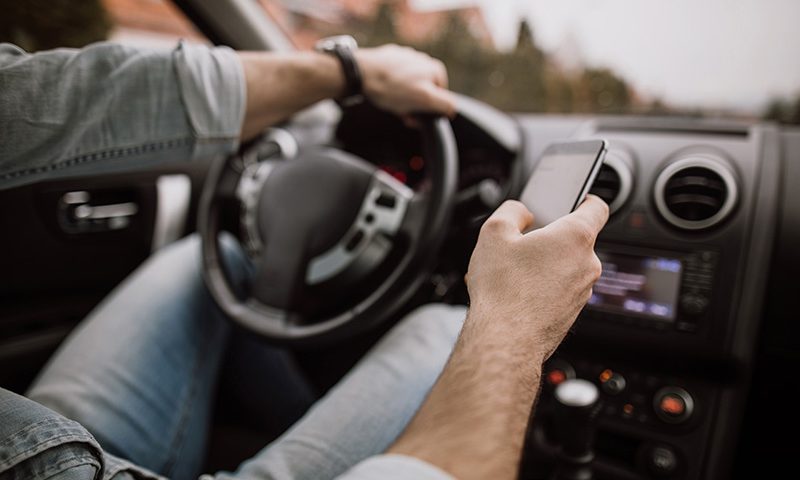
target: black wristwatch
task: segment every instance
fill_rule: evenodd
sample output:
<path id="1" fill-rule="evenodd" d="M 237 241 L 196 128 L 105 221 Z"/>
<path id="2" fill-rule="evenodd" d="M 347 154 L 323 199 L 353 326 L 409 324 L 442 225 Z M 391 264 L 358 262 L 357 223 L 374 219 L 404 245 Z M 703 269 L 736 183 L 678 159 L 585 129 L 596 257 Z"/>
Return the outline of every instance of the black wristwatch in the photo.
<path id="1" fill-rule="evenodd" d="M 323 38 L 315 44 L 315 50 L 319 52 L 329 54 L 334 56 L 339 60 L 345 79 L 346 86 L 344 95 L 338 100 L 341 105 L 348 106 L 355 104 L 363 100 L 363 83 L 361 73 L 355 58 L 354 52 L 358 47 L 356 40 L 352 36 L 346 35 L 342 35 Z"/>

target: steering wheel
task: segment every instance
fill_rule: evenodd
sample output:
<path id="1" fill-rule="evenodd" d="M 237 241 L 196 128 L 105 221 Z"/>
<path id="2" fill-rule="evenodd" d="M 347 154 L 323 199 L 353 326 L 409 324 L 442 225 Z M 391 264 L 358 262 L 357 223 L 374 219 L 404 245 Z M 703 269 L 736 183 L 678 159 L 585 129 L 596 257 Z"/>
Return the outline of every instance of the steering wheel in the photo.
<path id="1" fill-rule="evenodd" d="M 453 131 L 446 118 L 419 115 L 421 140 L 429 178 L 427 190 L 416 192 L 360 157 L 329 147 L 301 148 L 293 159 L 281 158 L 279 142 L 262 142 L 212 164 L 201 198 L 198 223 L 202 241 L 203 272 L 206 284 L 219 307 L 233 322 L 272 342 L 296 345 L 318 344 L 354 335 L 390 318 L 408 301 L 425 279 L 443 241 L 455 201 L 458 161 Z M 222 257 L 219 235 L 231 219 L 237 219 L 238 228 L 228 228 L 248 253 L 253 268 L 245 291 L 235 288 Z"/>

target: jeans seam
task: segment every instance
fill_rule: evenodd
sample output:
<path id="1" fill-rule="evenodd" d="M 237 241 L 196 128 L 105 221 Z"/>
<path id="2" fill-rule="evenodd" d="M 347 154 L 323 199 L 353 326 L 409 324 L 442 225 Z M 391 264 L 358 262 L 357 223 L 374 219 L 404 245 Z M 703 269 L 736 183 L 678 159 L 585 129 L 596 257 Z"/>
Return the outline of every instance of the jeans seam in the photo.
<path id="1" fill-rule="evenodd" d="M 199 372 L 207 357 L 202 353 L 207 351 L 207 343 L 210 341 L 211 335 L 201 335 L 204 342 L 202 346 L 196 349 L 194 366 L 191 375 L 191 382 L 188 389 L 187 398 L 182 404 L 178 423 L 175 434 L 170 444 L 169 454 L 165 462 L 162 470 L 166 476 L 170 476 L 172 470 L 175 466 L 179 457 L 179 453 L 178 448 L 183 444 L 183 440 L 186 434 L 189 422 L 189 416 L 192 411 L 195 403 L 193 399 L 197 396 Z"/>
<path id="2" fill-rule="evenodd" d="M 147 153 L 152 153 L 187 146 L 194 142 L 203 144 L 208 143 L 216 143 L 222 140 L 227 141 L 231 138 L 212 138 L 208 139 L 202 138 L 184 137 L 120 148 L 108 149 L 74 156 L 64 160 L 43 166 L 30 168 L 11 172 L 0 175 L 0 180 L 8 180 L 30 175 L 39 174 L 72 167 L 97 161 Z"/>
<path id="3" fill-rule="evenodd" d="M 42 450 L 59 443 L 63 443 L 63 439 L 71 439 L 72 441 L 88 443 L 94 448 L 93 438 L 90 434 L 79 432 L 71 431 L 49 437 L 5 459 L 0 462 L 0 468 L 7 466 L 11 466 L 17 463 L 20 457 L 35 455 Z M 0 444 L 13 443 L 13 440 L 27 433 L 47 426 L 51 424 L 55 425 L 59 425 L 66 428 L 76 428 L 67 421 L 59 419 L 49 418 L 27 426 L 8 436 L 6 440 Z"/>
<path id="4" fill-rule="evenodd" d="M 61 461 L 56 464 L 46 466 L 44 470 L 31 472 L 35 475 L 35 478 L 39 478 L 42 480 L 46 480 L 63 472 L 65 469 L 78 467 L 86 465 L 90 465 L 97 468 L 96 479 L 102 472 L 102 463 L 98 459 L 91 455 L 87 454 L 68 458 Z"/>
<path id="5" fill-rule="evenodd" d="M 309 448 L 319 453 L 324 457 L 335 462 L 339 463 L 342 467 L 346 469 L 351 466 L 349 461 L 344 454 L 342 455 L 335 451 L 334 446 L 329 445 L 328 449 L 322 448 L 315 443 L 314 441 L 301 438 L 288 438 L 284 440 L 284 445 L 287 444 L 294 443 L 306 448 Z"/>

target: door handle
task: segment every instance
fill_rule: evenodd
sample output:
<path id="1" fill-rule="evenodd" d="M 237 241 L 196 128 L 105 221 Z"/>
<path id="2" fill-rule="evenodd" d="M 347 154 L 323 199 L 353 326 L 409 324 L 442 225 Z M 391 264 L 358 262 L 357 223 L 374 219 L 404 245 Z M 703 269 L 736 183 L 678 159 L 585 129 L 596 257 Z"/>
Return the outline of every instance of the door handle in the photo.
<path id="1" fill-rule="evenodd" d="M 88 191 L 72 191 L 64 194 L 59 204 L 59 218 L 62 228 L 69 233 L 84 233 L 124 229 L 130 225 L 131 218 L 137 214 L 139 210 L 138 204 L 134 202 L 127 202 L 104 204 L 90 204 L 91 196 Z"/>
<path id="2" fill-rule="evenodd" d="M 73 214 L 76 219 L 108 220 L 134 216 L 138 211 L 138 204 L 131 202 L 114 204 L 98 205 L 83 204 L 74 209 Z"/>

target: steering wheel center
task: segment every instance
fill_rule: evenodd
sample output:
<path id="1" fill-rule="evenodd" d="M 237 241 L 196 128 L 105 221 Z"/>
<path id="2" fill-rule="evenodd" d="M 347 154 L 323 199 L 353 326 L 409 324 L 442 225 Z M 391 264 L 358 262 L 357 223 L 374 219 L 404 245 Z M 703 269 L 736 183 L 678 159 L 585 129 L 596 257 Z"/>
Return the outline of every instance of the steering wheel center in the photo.
<path id="1" fill-rule="evenodd" d="M 277 242 L 293 249 L 302 249 L 306 260 L 324 252 L 339 242 L 355 220 L 371 180 L 374 168 L 364 162 L 353 158 L 344 152 L 327 149 L 313 149 L 290 161 L 278 162 L 264 182 L 259 195 L 255 214 L 258 234 L 263 245 Z"/>

